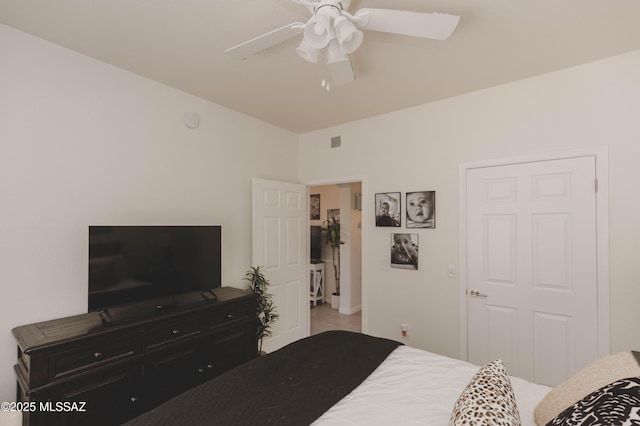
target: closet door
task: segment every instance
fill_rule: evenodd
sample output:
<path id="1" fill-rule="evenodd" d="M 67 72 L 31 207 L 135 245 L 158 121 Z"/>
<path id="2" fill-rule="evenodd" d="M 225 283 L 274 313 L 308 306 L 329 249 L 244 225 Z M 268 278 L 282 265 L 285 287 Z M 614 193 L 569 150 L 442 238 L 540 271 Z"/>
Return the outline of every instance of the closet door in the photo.
<path id="1" fill-rule="evenodd" d="M 503 358 L 510 374 L 548 385 L 555 385 L 598 358 L 598 329 L 595 156 L 582 157 L 470 169 L 467 173 L 467 300 L 468 361 L 481 365 L 497 358 Z"/>

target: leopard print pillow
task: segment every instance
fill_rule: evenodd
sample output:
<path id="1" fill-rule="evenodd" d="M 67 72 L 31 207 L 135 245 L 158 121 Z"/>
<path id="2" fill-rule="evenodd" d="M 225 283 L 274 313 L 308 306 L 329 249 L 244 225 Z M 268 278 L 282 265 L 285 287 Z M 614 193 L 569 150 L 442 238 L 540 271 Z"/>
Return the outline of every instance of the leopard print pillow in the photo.
<path id="1" fill-rule="evenodd" d="M 477 372 L 463 391 L 454 406 L 450 419 L 449 426 L 520 426 L 521 422 L 513 390 L 502 360 L 498 359 L 485 365 Z"/>
<path id="2" fill-rule="evenodd" d="M 546 426 L 587 426 L 610 425 L 640 425 L 640 376 L 616 381 L 607 385 L 588 395 L 565 410 L 549 422 Z"/>

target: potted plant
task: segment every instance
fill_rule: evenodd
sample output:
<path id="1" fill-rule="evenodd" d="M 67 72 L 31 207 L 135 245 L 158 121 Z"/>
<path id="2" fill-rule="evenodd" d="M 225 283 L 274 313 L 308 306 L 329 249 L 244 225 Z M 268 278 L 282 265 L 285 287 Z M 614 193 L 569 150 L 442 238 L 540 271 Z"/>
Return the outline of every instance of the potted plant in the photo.
<path id="1" fill-rule="evenodd" d="M 340 240 L 340 221 L 334 217 L 329 217 L 327 221 L 325 222 L 326 226 L 322 228 L 322 235 L 327 245 L 330 245 L 332 252 L 332 260 L 334 271 L 335 284 L 336 288 L 334 293 L 332 293 L 332 308 L 337 309 L 339 308 L 340 288 L 340 245 L 345 243 Z"/>
<path id="2" fill-rule="evenodd" d="M 270 284 L 268 280 L 265 276 L 261 266 L 252 266 L 247 272 L 244 279 L 249 282 L 249 290 L 256 294 L 257 306 L 257 316 L 259 321 L 257 330 L 258 348 L 259 354 L 265 354 L 262 350 L 263 337 L 270 337 L 272 334 L 271 325 L 278 319 L 278 315 L 275 310 L 272 299 L 272 295 L 267 292 L 268 288 Z"/>

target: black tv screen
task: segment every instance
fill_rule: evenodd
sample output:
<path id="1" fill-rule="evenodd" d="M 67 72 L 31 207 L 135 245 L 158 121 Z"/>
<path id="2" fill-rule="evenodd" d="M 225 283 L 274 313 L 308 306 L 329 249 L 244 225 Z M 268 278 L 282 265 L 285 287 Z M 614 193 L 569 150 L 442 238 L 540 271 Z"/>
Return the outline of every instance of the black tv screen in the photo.
<path id="1" fill-rule="evenodd" d="M 88 302 L 89 312 L 123 304 L 164 297 L 192 291 L 202 291 L 221 286 L 221 226 L 89 226 L 89 253 Z"/>
<path id="2" fill-rule="evenodd" d="M 321 232 L 321 226 L 310 226 L 310 261 L 318 261 L 322 258 L 321 251 L 321 245 L 322 241 Z"/>

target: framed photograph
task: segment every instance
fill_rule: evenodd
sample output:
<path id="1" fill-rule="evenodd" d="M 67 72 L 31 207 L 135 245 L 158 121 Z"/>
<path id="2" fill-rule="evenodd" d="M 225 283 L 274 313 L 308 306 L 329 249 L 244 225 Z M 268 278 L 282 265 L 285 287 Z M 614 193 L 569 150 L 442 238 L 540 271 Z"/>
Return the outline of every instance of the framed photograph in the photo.
<path id="1" fill-rule="evenodd" d="M 418 234 L 398 233 L 393 233 L 391 236 L 391 267 L 396 268 L 416 270 L 418 269 Z"/>
<path id="2" fill-rule="evenodd" d="M 383 227 L 401 227 L 401 192 L 390 192 L 388 193 L 376 193 L 375 198 L 376 226 Z"/>
<path id="3" fill-rule="evenodd" d="M 406 195 L 406 228 L 435 228 L 436 207 L 435 204 L 435 191 L 419 191 L 417 192 L 408 192 Z"/>
<path id="4" fill-rule="evenodd" d="M 319 220 L 320 218 L 320 194 L 311 194 L 310 197 L 310 220 Z"/>

